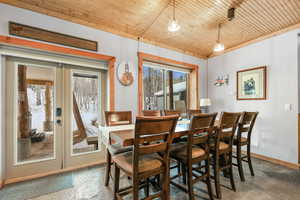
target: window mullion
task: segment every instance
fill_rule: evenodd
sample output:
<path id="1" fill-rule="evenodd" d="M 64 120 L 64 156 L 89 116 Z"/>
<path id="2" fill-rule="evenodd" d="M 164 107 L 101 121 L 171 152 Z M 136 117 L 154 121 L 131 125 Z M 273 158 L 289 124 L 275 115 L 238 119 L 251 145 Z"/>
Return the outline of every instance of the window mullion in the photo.
<path id="1" fill-rule="evenodd" d="M 167 86 L 166 82 L 167 78 L 166 80 L 166 70 L 162 70 L 163 72 L 163 87 L 164 101 L 164 109 L 168 109 L 167 106 L 167 95 L 166 84 Z"/>

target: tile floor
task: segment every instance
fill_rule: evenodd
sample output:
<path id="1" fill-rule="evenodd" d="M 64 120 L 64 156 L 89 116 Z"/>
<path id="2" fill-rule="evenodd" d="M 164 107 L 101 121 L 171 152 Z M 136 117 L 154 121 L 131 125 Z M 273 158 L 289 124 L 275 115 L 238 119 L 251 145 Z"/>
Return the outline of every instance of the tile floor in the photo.
<path id="1" fill-rule="evenodd" d="M 247 166 L 244 167 L 246 178 L 246 182 L 241 182 L 237 173 L 237 167 L 235 170 L 235 180 L 237 189 L 236 193 L 225 187 L 222 187 L 223 200 L 271 200 L 300 200 L 300 171 L 290 169 L 267 162 L 256 159 L 253 159 L 256 175 L 255 177 L 251 177 Z M 30 200 L 112 200 L 112 183 L 109 188 L 104 186 L 104 176 L 105 166 L 89 168 L 73 172 L 73 187 L 53 193 L 47 194 Z M 202 183 L 198 183 L 195 187 L 196 199 L 208 199 L 206 192 L 206 186 Z M 171 187 L 171 199 L 178 200 L 187 200 L 188 198 L 185 193 L 172 186 Z M 229 181 L 225 178 L 222 177 L 221 182 L 224 186 L 230 186 Z M 121 184 L 123 185 L 128 184 L 127 178 L 123 177 Z M 10 199 L 6 199 L 2 197 L 1 200 L 12 200 Z M 131 199 L 130 196 L 125 199 Z M 141 196 L 144 194 L 141 191 Z"/>

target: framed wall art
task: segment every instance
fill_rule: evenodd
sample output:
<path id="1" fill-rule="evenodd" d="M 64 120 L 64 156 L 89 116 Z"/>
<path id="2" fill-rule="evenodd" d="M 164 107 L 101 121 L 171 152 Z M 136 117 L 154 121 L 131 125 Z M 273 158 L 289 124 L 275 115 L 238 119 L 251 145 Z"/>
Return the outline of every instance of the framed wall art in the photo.
<path id="1" fill-rule="evenodd" d="M 258 67 L 242 70 L 237 72 L 237 100 L 266 100 L 266 91 L 267 85 L 266 87 L 267 81 L 266 66 L 260 66 L 262 67 Z"/>

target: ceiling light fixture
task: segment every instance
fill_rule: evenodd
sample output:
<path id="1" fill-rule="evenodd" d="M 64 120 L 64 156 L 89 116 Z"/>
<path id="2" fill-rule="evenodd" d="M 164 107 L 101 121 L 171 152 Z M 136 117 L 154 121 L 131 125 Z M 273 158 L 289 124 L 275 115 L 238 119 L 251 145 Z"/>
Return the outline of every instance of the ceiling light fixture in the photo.
<path id="1" fill-rule="evenodd" d="M 214 52 L 220 52 L 224 50 L 225 49 L 224 44 L 223 45 L 220 41 L 220 37 L 221 25 L 220 23 L 218 26 L 218 38 L 216 42 L 217 42 L 214 47 Z"/>
<path id="2" fill-rule="evenodd" d="M 175 0 L 173 0 L 173 18 L 169 21 L 168 26 L 168 31 L 173 32 L 175 32 L 179 30 L 180 28 L 180 26 L 177 21 L 175 17 Z"/>

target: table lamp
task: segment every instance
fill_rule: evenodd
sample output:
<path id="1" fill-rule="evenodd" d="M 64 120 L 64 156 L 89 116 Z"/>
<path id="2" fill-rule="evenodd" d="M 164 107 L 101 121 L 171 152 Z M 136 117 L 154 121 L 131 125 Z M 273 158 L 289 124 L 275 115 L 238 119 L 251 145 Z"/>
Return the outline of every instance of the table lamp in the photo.
<path id="1" fill-rule="evenodd" d="M 211 100 L 208 98 L 202 98 L 200 99 L 200 103 L 201 111 L 204 113 L 209 113 L 209 106 L 213 105 L 211 104 Z"/>

